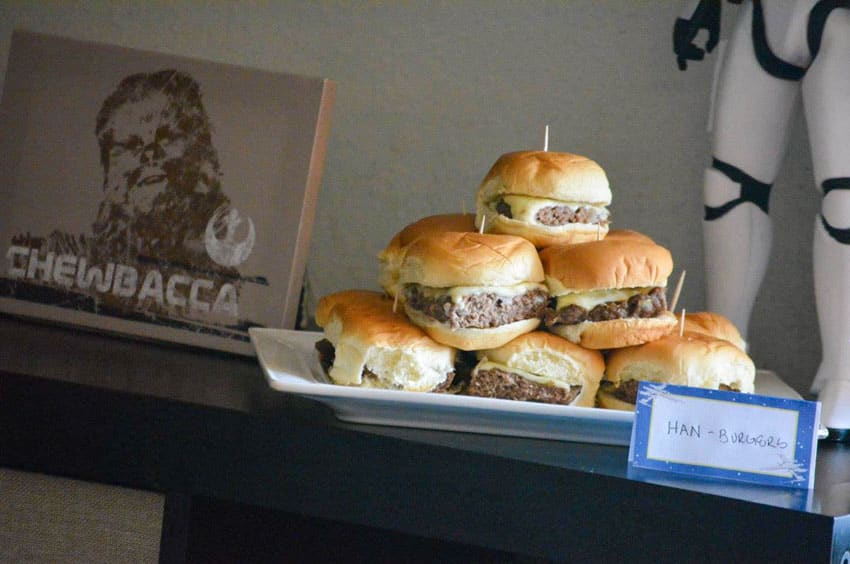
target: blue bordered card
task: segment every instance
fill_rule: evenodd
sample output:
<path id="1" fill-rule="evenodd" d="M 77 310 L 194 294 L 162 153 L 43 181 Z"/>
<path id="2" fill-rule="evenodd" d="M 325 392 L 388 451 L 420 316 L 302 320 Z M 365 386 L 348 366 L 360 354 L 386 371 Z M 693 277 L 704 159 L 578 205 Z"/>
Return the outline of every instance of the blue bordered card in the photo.
<path id="1" fill-rule="evenodd" d="M 808 489 L 813 487 L 821 403 L 809 401 L 640 381 L 629 455 L 630 465 L 639 468 L 704 477 Z"/>

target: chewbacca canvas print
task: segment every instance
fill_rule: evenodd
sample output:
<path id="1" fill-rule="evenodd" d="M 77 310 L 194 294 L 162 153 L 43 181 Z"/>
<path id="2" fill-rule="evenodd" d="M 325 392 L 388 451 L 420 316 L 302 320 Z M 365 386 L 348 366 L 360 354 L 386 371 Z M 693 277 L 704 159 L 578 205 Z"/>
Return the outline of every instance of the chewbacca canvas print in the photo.
<path id="1" fill-rule="evenodd" d="M 65 143 L 91 143 L 87 154 L 96 158 L 98 177 L 97 202 L 71 201 L 66 215 L 57 204 L 52 228 L 49 216 L 28 221 L 25 210 L 33 205 L 32 190 L 50 191 L 52 199 L 74 196 L 58 184 L 68 182 L 66 170 L 79 170 L 91 178 L 91 166 L 83 170 L 83 156 L 63 160 L 44 154 L 44 163 L 60 172 L 50 177 L 52 186 L 36 185 L 37 170 L 27 175 L 27 152 L 8 171 L 15 181 L 2 189 L 18 209 L 0 233 L 8 233 L 5 268 L 0 277 L 0 304 L 27 302 L 51 307 L 52 317 L 63 321 L 66 315 L 90 321 L 88 313 L 135 324 L 156 325 L 173 339 L 196 343 L 196 338 L 180 338 L 181 334 L 209 336 L 246 343 L 249 326 L 275 326 L 292 325 L 293 304 L 276 319 L 268 317 L 269 304 L 278 307 L 292 300 L 292 280 L 280 280 L 274 262 L 287 255 L 296 261 L 284 266 L 290 275 L 302 276 L 305 251 L 302 211 L 315 203 L 315 187 L 299 185 L 301 208 L 290 209 L 289 241 L 278 241 L 278 252 L 260 244 L 280 228 L 284 210 L 277 210 L 277 219 L 267 203 L 277 200 L 274 190 L 293 190 L 281 179 L 274 185 L 251 187 L 246 179 L 225 175 L 215 140 L 221 139 L 227 147 L 238 147 L 251 160 L 266 151 L 270 177 L 282 169 L 273 161 L 285 157 L 281 148 L 259 146 L 246 139 L 240 143 L 216 127 L 216 117 L 207 110 L 206 99 L 213 99 L 216 108 L 230 108 L 214 98 L 235 96 L 220 87 L 244 88 L 246 84 L 210 74 L 216 65 L 196 61 L 150 69 L 150 64 L 165 56 L 119 50 L 16 32 L 15 39 L 35 43 L 35 52 L 49 50 L 53 42 L 66 42 L 65 48 L 40 54 L 66 58 L 68 47 L 93 51 L 120 67 L 134 59 L 144 60 L 146 70 L 120 75 L 101 96 L 94 112 L 81 109 L 69 123 L 81 122 L 81 115 L 90 114 L 88 138 L 69 137 Z M 8 86 L 39 61 L 18 61 L 11 58 L 3 102 L 5 108 L 34 101 L 17 99 L 18 90 Z M 326 81 L 283 76 L 302 89 L 309 84 L 317 108 L 321 108 Z M 0 146 L 19 151 L 11 135 L 29 124 L 12 123 Z M 236 171 L 256 170 L 256 165 L 231 158 Z M 294 164 L 304 170 L 304 180 L 310 180 L 310 162 Z M 285 121 L 298 124 L 299 120 L 257 117 L 257 122 Z M 216 89 L 205 89 L 192 67 L 201 75 Z M 79 88 L 92 91 L 103 75 Z M 239 204 L 233 202 L 224 185 L 232 185 Z M 89 220 L 81 226 L 85 207 L 89 210 Z M 279 131 L 266 135 L 284 137 L 283 122 Z M 263 295 L 280 303 L 261 303 Z M 85 66 L 84 59 L 74 58 L 72 64 Z M 269 91 L 261 101 L 276 99 Z M 82 72 L 98 72 L 89 64 Z M 241 106 L 246 116 L 250 116 L 248 104 Z M 287 253 L 286 246 L 303 245 Z M 44 69 L 57 67 L 44 60 Z M 13 42 L 13 56 L 21 52 Z M 77 75 L 69 80 L 85 84 Z M 318 111 L 311 125 L 317 128 Z M 231 117 L 222 123 L 239 123 Z M 67 135 L 60 125 L 59 136 Z"/>

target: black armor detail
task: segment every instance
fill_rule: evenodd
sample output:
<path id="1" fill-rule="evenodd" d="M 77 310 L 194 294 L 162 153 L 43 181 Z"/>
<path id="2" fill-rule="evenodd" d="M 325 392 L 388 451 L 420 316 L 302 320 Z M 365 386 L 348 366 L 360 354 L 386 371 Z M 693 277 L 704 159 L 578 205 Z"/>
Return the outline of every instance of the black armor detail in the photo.
<path id="1" fill-rule="evenodd" d="M 830 236 L 838 242 L 845 245 L 850 245 L 850 228 L 844 229 L 835 228 L 828 223 L 821 213 L 821 221 L 824 228 Z M 822 188 L 824 196 L 833 190 L 850 190 L 850 177 L 840 177 L 825 180 L 822 184 Z"/>
<path id="2" fill-rule="evenodd" d="M 812 9 L 810 13 L 807 29 L 807 40 L 812 60 L 815 59 L 820 49 L 824 27 L 829 16 L 834 9 L 841 8 L 850 9 L 850 0 L 820 0 Z"/>
<path id="3" fill-rule="evenodd" d="M 780 79 L 798 81 L 805 75 L 806 69 L 786 62 L 773 53 L 767 41 L 766 28 L 761 0 L 753 0 L 753 9 L 752 32 L 753 44 L 756 57 L 761 67 L 770 75 Z"/>
<path id="4" fill-rule="evenodd" d="M 739 198 L 732 200 L 721 206 L 715 207 L 705 206 L 705 220 L 709 221 L 718 219 L 739 205 L 745 202 L 750 202 L 754 204 L 767 214 L 771 185 L 759 181 L 745 173 L 740 169 L 728 163 L 719 160 L 715 158 L 711 166 L 722 173 L 734 182 L 741 186 L 741 194 Z"/>

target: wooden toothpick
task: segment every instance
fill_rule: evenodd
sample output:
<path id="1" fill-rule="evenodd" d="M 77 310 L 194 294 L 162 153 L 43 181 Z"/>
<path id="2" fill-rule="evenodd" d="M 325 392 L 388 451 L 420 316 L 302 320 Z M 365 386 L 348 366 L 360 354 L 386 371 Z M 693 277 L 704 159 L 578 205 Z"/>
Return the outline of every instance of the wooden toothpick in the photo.
<path id="1" fill-rule="evenodd" d="M 681 313 L 680 320 L 679 336 L 681 337 L 683 336 L 685 320 L 686 312 L 687 311 L 683 308 Z"/>
<path id="2" fill-rule="evenodd" d="M 394 297 L 393 307 L 392 310 L 394 314 L 397 310 L 398 303 L 399 299 L 399 290 L 397 287 Z"/>
<path id="3" fill-rule="evenodd" d="M 480 223 L 479 230 L 479 234 L 483 234 L 486 221 L 486 215 L 483 215 L 482 213 L 481 225 Z"/>
<path id="4" fill-rule="evenodd" d="M 677 283 L 669 309 L 669 311 L 674 312 L 681 292 L 686 273 L 684 269 L 681 274 Z"/>
<path id="5" fill-rule="evenodd" d="M 547 124 L 544 129 L 544 141 L 543 152 L 548 151 L 549 137 L 549 125 Z"/>

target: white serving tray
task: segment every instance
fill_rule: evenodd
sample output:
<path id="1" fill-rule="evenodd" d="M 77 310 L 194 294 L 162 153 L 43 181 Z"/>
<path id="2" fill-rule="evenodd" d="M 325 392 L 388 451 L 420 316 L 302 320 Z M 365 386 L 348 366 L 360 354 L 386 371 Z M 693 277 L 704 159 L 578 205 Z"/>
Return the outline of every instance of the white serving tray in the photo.
<path id="1" fill-rule="evenodd" d="M 353 423 L 407 427 L 619 445 L 629 445 L 634 414 L 630 412 L 594 408 L 566 406 L 438 393 L 423 393 L 362 388 L 331 384 L 322 370 L 314 344 L 323 337 L 323 333 L 252 327 L 249 332 L 261 366 L 271 388 L 283 392 L 296 394 L 317 400 L 330 406 L 339 420 Z M 759 370 L 756 377 L 756 393 L 771 396 L 801 398 L 771 371 Z"/>

